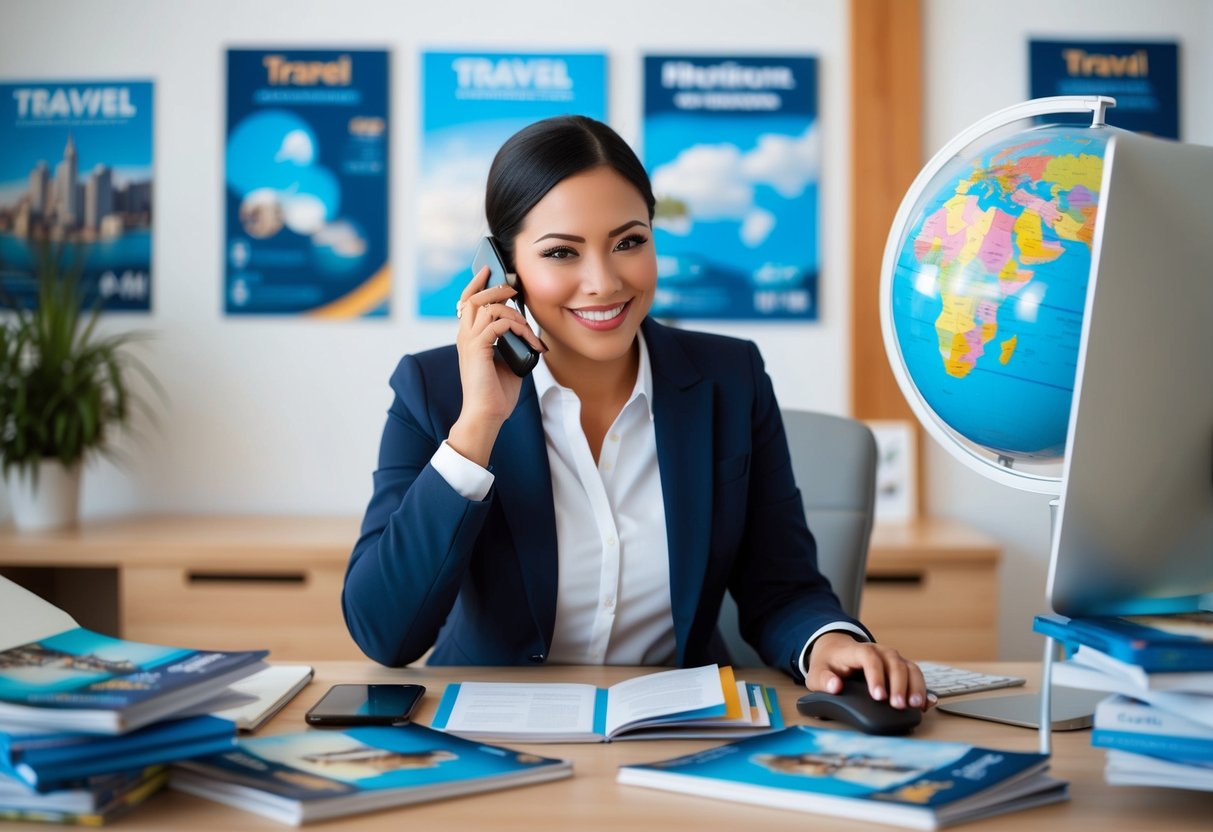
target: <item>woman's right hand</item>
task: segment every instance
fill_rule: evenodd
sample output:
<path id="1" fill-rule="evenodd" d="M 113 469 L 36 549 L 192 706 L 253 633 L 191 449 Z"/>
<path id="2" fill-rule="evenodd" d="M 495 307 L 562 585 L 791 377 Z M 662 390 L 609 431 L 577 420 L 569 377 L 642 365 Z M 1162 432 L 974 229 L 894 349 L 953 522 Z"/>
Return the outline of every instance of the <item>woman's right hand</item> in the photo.
<path id="1" fill-rule="evenodd" d="M 473 278 L 462 292 L 458 305 L 459 328 L 456 340 L 463 396 L 462 410 L 447 439 L 452 448 L 469 460 L 486 467 L 500 427 L 513 411 L 519 396 L 522 379 L 515 375 L 504 362 L 496 359 L 494 345 L 498 337 L 511 330 L 540 352 L 547 350 L 519 312 L 504 302 L 517 294 L 516 290 L 505 284 L 485 289 L 490 270 L 485 266 Z"/>

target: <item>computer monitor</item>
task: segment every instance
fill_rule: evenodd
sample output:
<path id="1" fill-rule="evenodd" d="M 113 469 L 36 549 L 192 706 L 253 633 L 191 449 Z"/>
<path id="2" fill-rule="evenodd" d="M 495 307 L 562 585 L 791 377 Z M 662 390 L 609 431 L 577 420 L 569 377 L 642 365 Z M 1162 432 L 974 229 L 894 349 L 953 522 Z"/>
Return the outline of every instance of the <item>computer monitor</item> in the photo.
<path id="1" fill-rule="evenodd" d="M 1054 611 L 1071 616 L 1165 613 L 1213 609 L 1213 147 L 1182 144 L 1120 132 L 1109 144 L 1071 412 L 1060 499 L 1055 520 L 1047 593 Z"/>

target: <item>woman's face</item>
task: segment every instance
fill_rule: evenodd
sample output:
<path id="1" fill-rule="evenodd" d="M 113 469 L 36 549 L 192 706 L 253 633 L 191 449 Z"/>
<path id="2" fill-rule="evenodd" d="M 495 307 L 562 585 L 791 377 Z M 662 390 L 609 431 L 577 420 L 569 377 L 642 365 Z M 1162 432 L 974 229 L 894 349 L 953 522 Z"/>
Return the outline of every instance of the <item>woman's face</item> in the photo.
<path id="1" fill-rule="evenodd" d="M 523 291 L 523 299 L 539 326 L 553 358 L 570 353 L 598 361 L 612 361 L 628 355 L 639 327 L 653 303 L 657 274 L 647 203 L 636 188 L 614 169 L 600 166 L 567 178 L 551 189 L 529 212 L 514 243 L 515 266 Z"/>

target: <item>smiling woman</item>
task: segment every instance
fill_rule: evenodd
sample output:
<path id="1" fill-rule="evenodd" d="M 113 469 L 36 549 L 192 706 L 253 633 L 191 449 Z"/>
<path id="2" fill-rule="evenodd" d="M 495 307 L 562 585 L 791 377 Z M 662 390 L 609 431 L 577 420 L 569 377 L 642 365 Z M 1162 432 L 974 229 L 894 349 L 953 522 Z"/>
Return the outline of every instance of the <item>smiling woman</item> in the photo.
<path id="1" fill-rule="evenodd" d="M 921 672 L 845 614 L 816 563 L 816 551 L 796 488 L 777 402 L 756 347 L 745 341 L 667 328 L 648 318 L 658 280 L 652 230 L 655 203 L 648 176 L 629 146 L 607 125 L 580 116 L 535 122 L 509 139 L 497 154 L 488 177 L 485 217 L 513 282 L 490 285 L 487 266 L 473 275 L 460 297 L 456 345 L 403 358 L 391 382 L 396 395 L 384 431 L 374 490 L 347 573 L 342 605 L 353 637 L 369 656 L 388 665 L 407 665 L 432 648 L 430 664 L 496 664 L 534 663 L 699 665 L 731 662 L 716 625 L 725 590 L 737 600 L 742 633 L 766 661 L 816 689 L 840 690 L 843 677 L 863 671 L 873 696 L 901 708 L 926 706 Z M 510 332 L 542 354 L 531 375 L 520 378 L 495 355 L 494 342 Z M 524 298 L 541 337 L 509 301 Z"/>

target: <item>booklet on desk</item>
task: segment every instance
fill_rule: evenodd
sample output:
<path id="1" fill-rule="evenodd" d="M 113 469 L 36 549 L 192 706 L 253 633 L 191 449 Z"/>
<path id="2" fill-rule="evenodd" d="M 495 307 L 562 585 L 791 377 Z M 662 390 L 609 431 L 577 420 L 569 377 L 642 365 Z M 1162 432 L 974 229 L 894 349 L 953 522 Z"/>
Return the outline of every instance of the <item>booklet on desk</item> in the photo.
<path id="1" fill-rule="evenodd" d="M 570 762 L 481 744 L 412 724 L 389 727 L 352 728 L 341 731 L 320 730 L 240 740 L 236 751 L 183 763 L 174 768 L 170 782 L 172 788 L 226 804 L 293 825 L 355 813 L 559 779 L 573 774 Z"/>
<path id="2" fill-rule="evenodd" d="M 1067 784 L 1047 776 L 1048 755 L 987 749 L 959 743 L 866 735 L 851 731 L 794 726 L 772 734 L 742 740 L 697 753 L 651 764 L 620 767 L 618 783 L 919 829 L 930 829 L 1067 799 Z"/>
<path id="3" fill-rule="evenodd" d="M 755 711 L 749 708 L 749 693 L 744 714 L 739 686 L 730 667 L 709 666 L 671 670 L 632 678 L 603 689 L 586 684 L 554 683 L 452 683 L 446 687 L 432 722 L 434 728 L 476 740 L 524 742 L 600 742 L 631 738 L 733 736 L 733 730 L 754 731 Z M 764 697 L 762 705 L 770 719 L 770 698 Z"/>
<path id="4" fill-rule="evenodd" d="M 162 787 L 168 781 L 169 771 L 165 766 L 153 766 L 144 769 L 92 778 L 72 784 L 70 788 L 44 793 L 39 793 L 16 781 L 0 777 L 0 821 L 30 821 L 87 826 L 99 826 L 111 821 L 143 802 Z"/>
<path id="5" fill-rule="evenodd" d="M 1162 758 L 1179 763 L 1213 767 L 1213 727 L 1199 723 L 1181 715 L 1130 697 L 1117 695 L 1104 700 L 1096 708 L 1091 742 L 1092 746 L 1120 750 Z"/>
<path id="6" fill-rule="evenodd" d="M 1213 613 L 1121 617 L 1068 618 L 1057 614 L 1037 615 L 1034 620 L 1033 630 L 1068 645 L 1088 646 L 1122 662 L 1138 666 L 1147 673 L 1170 672 L 1213 671 Z"/>
<path id="7" fill-rule="evenodd" d="M 119 734 L 179 713 L 225 690 L 229 684 L 261 670 L 267 651 L 215 652 L 139 643 L 106 636 L 79 627 L 69 615 L 12 582 L 0 576 L 0 721 L 51 730 Z"/>
<path id="8" fill-rule="evenodd" d="M 230 686 L 234 693 L 248 695 L 251 700 L 243 704 L 214 711 L 214 716 L 233 721 L 241 732 L 255 732 L 288 703 L 310 682 L 313 676 L 313 667 L 306 665 L 272 665 Z"/>
<path id="9" fill-rule="evenodd" d="M 82 779 L 218 753 L 233 748 L 237 729 L 231 721 L 210 716 L 196 716 L 159 722 L 122 735 L 105 735 L 70 733 L 50 733 L 37 729 L 8 728 L 0 731 L 0 772 L 18 780 L 41 792 L 62 789 Z"/>

